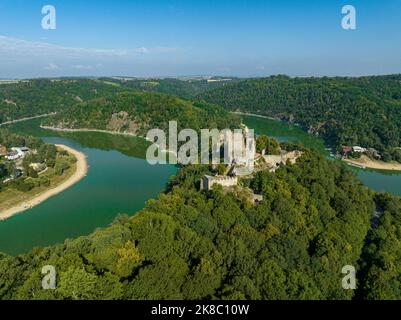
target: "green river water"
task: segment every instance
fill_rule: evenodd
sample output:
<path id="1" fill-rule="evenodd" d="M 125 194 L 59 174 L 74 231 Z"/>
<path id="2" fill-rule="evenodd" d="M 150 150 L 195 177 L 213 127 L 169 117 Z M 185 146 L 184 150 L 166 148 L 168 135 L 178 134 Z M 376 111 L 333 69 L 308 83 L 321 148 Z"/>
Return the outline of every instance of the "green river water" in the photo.
<path id="1" fill-rule="evenodd" d="M 251 116 L 243 116 L 243 121 L 249 128 L 253 128 L 256 134 L 267 134 L 268 136 L 276 138 L 279 142 L 288 141 L 297 141 L 302 143 L 305 147 L 316 150 L 328 156 L 329 156 L 329 152 L 325 150 L 325 145 L 323 140 L 317 137 L 308 134 L 298 126 L 288 124 L 276 120 Z M 401 196 L 401 172 L 365 169 L 365 170 L 353 167 L 349 167 L 356 172 L 360 180 L 371 189 L 382 192 L 383 191 L 392 193 Z"/>
<path id="2" fill-rule="evenodd" d="M 42 120 L 36 119 L 12 125 L 9 129 L 18 133 L 34 135 L 42 138 L 47 142 L 65 144 L 86 154 L 88 159 L 89 167 L 88 176 L 67 190 L 49 199 L 43 203 L 25 212 L 4 221 L 0 221 L 0 251 L 11 254 L 26 252 L 37 246 L 45 246 L 64 241 L 65 239 L 91 233 L 97 228 L 109 225 L 119 213 L 131 215 L 144 207 L 146 201 L 164 190 L 169 179 L 176 171 L 176 167 L 169 165 L 161 165 L 151 166 L 145 159 L 145 153 L 148 143 L 142 139 L 138 138 L 102 133 L 76 133 L 60 134 L 50 131 L 40 129 L 39 125 Z"/>
<path id="3" fill-rule="evenodd" d="M 50 143 L 61 143 L 74 148 L 86 154 L 90 166 L 88 176 L 72 187 L 56 196 L 29 210 L 4 221 L 0 221 L 0 251 L 14 255 L 28 251 L 34 247 L 45 246 L 64 241 L 66 239 L 90 233 L 99 227 L 108 226 L 119 213 L 133 214 L 144 207 L 146 200 L 155 196 L 164 189 L 169 179 L 177 171 L 176 167 L 169 165 L 150 166 L 145 159 L 145 154 L 148 143 L 142 139 L 138 138 L 100 133 L 57 133 L 39 128 L 42 119 L 36 119 L 11 125 L 7 127 L 17 133 L 34 135 Z M 244 122 L 258 134 L 264 133 L 281 141 L 300 141 L 307 147 L 326 153 L 323 141 L 304 132 L 301 128 L 273 120 L 248 116 L 244 116 Z M 379 191 L 387 191 L 401 196 L 401 174 L 353 168 L 364 183 L 373 189 Z"/>

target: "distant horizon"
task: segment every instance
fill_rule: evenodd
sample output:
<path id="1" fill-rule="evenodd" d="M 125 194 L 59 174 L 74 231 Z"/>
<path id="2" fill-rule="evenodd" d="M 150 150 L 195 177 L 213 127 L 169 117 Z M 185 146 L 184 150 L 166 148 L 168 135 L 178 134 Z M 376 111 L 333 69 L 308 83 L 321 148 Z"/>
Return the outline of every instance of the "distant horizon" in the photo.
<path id="1" fill-rule="evenodd" d="M 101 75 L 97 76 L 89 75 L 83 75 L 75 76 L 71 75 L 49 76 L 41 76 L 29 78 L 0 78 L 0 81 L 25 81 L 45 79 L 89 79 L 110 78 L 114 78 L 116 79 L 121 78 L 125 78 L 135 80 L 158 79 L 162 80 L 165 79 L 175 79 L 184 81 L 186 80 L 182 78 L 194 79 L 192 78 L 205 78 L 200 80 L 206 80 L 212 78 L 242 79 L 260 79 L 281 76 L 285 76 L 291 78 L 351 78 L 376 77 L 394 76 L 401 75 L 401 72 L 397 73 L 375 74 L 368 74 L 351 76 L 343 75 L 304 75 L 272 74 L 265 75 L 251 76 L 244 76 L 222 75 L 217 74 L 213 75 L 190 75 L 168 76 L 138 76 L 116 75 Z"/>
<path id="2" fill-rule="evenodd" d="M 65 77 L 109 77 L 113 75 L 124 74 L 139 78 L 175 78 L 187 75 L 209 75 L 232 76 L 244 78 L 266 77 L 278 74 L 286 74 L 292 77 L 354 76 L 401 74 L 401 18 L 401 0 L 354 0 L 345 2 L 341 0 L 322 1 L 310 0 L 230 0 L 197 0 L 138 0 L 134 1 L 124 0 L 114 1 L 100 0 L 96 2 L 73 0 L 53 0 L 48 3 L 54 10 L 53 16 L 41 0 L 2 0 L 0 6 L 0 78 L 13 79 L 23 79 Z M 351 5 L 355 11 L 355 29 L 345 29 L 343 23 L 345 5 Z"/>

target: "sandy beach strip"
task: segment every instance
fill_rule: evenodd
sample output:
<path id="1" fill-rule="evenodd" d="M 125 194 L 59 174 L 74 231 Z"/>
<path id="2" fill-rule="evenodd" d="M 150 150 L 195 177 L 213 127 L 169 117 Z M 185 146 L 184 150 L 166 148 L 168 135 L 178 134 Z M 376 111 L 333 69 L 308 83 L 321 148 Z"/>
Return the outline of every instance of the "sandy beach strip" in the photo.
<path id="1" fill-rule="evenodd" d="M 86 176 L 88 171 L 88 163 L 85 154 L 67 146 L 59 144 L 56 144 L 56 146 L 65 150 L 71 154 L 74 155 L 77 160 L 75 173 L 65 181 L 51 189 L 48 190 L 36 196 L 32 199 L 23 202 L 18 205 L 8 209 L 0 213 L 0 220 L 4 220 L 11 217 L 16 214 L 31 209 L 31 208 L 40 204 L 50 198 L 60 193 L 69 188 L 78 182 Z"/>
<path id="2" fill-rule="evenodd" d="M 374 169 L 392 171 L 401 171 L 401 163 L 393 162 L 387 162 L 376 160 L 372 160 L 367 157 L 368 156 L 362 155 L 361 158 L 356 160 L 352 159 L 344 159 L 344 161 L 348 163 L 348 164 L 365 167 L 370 169 Z"/>
<path id="3" fill-rule="evenodd" d="M 114 135 L 129 136 L 134 137 L 141 138 L 145 139 L 145 137 L 137 135 L 133 133 L 127 132 L 122 132 L 107 130 L 98 129 L 82 128 L 76 129 L 64 128 L 60 128 L 48 126 L 41 125 L 40 128 L 42 129 L 54 131 L 70 133 L 88 132 L 103 133 Z"/>
<path id="4" fill-rule="evenodd" d="M 250 113 L 237 111 L 233 111 L 230 113 L 234 114 L 246 116 L 248 116 L 267 119 L 278 121 L 282 121 L 282 120 L 268 116 L 257 114 Z"/>

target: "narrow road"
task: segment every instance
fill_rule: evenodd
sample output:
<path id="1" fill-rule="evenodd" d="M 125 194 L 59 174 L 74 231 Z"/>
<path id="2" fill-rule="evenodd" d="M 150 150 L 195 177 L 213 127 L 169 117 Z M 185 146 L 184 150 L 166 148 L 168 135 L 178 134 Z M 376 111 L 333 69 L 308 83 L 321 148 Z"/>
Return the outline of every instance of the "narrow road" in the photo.
<path id="1" fill-rule="evenodd" d="M 58 113 L 54 112 L 52 113 L 44 114 L 36 116 L 23 118 L 9 121 L 1 123 L 0 122 L 0 127 L 2 126 L 11 124 L 26 121 L 31 120 L 33 119 L 45 117 L 55 115 Z"/>

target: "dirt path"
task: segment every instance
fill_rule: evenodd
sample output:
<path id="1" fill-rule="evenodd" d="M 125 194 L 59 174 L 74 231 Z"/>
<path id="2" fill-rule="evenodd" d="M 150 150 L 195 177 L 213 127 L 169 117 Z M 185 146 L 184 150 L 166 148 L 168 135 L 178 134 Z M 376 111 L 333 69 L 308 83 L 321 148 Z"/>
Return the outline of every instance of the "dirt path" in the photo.
<path id="1" fill-rule="evenodd" d="M 55 111 L 54 113 L 44 114 L 36 116 L 13 120 L 1 123 L 0 122 L 0 127 L 6 125 L 12 124 L 20 122 L 22 122 L 39 118 L 48 117 L 56 114 Z"/>

